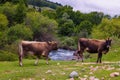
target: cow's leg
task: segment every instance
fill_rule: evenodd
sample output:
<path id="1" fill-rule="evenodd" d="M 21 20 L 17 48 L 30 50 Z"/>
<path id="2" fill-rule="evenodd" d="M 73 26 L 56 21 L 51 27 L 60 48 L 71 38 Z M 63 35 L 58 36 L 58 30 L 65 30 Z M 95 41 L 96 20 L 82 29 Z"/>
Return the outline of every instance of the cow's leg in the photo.
<path id="1" fill-rule="evenodd" d="M 46 57 L 46 62 L 48 65 L 48 61 L 49 57 L 48 56 L 49 52 L 47 51 L 43 51 L 41 55 L 45 57 Z"/>
<path id="2" fill-rule="evenodd" d="M 22 59 L 24 52 L 21 42 L 19 45 L 19 53 L 18 51 L 19 57 L 19 65 L 22 66 L 23 64 L 22 63 Z"/>
<path id="3" fill-rule="evenodd" d="M 39 54 L 35 55 L 37 56 L 35 61 L 35 65 L 38 65 L 38 62 L 40 58 L 40 55 Z"/>
<path id="4" fill-rule="evenodd" d="M 48 56 L 46 56 L 46 62 L 48 65 Z"/>
<path id="5" fill-rule="evenodd" d="M 102 60 L 102 52 L 100 55 L 100 63 L 102 63 L 101 58 Z"/>
<path id="6" fill-rule="evenodd" d="M 98 63 L 100 60 L 100 64 L 101 62 L 102 53 L 100 53 L 102 52 L 98 53 L 98 57 L 96 62 Z"/>
<path id="7" fill-rule="evenodd" d="M 46 51 L 43 52 L 45 57 L 46 57 L 46 64 L 50 64 L 48 62 L 49 56 L 48 58 L 49 52 L 48 51 L 44 52 Z"/>
<path id="8" fill-rule="evenodd" d="M 80 56 L 77 52 L 77 60 L 76 61 L 78 62 L 80 58 Z"/>
<path id="9" fill-rule="evenodd" d="M 82 49 L 81 51 L 80 49 L 80 54 L 79 54 L 82 61 L 83 63 L 83 55 L 84 49 Z"/>
<path id="10" fill-rule="evenodd" d="M 99 54 L 98 52 L 98 55 L 96 63 L 98 63 L 99 59 L 100 52 Z"/>
<path id="11" fill-rule="evenodd" d="M 84 48 L 82 51 L 82 49 L 78 52 L 77 53 L 77 60 L 78 62 L 81 58 L 83 63 L 83 56 Z"/>
<path id="12" fill-rule="evenodd" d="M 83 63 L 83 53 L 81 53 L 80 56 L 82 60 Z"/>
<path id="13" fill-rule="evenodd" d="M 39 58 L 37 56 L 35 63 L 35 65 L 37 65 L 39 60 Z"/>
<path id="14" fill-rule="evenodd" d="M 19 65 L 22 66 L 23 65 L 22 62 L 22 55 L 19 55 Z"/>
<path id="15" fill-rule="evenodd" d="M 24 52 L 24 50 L 20 52 L 19 57 L 19 65 L 22 66 L 23 66 L 22 61 L 22 59 L 24 55 L 25 50 Z"/>

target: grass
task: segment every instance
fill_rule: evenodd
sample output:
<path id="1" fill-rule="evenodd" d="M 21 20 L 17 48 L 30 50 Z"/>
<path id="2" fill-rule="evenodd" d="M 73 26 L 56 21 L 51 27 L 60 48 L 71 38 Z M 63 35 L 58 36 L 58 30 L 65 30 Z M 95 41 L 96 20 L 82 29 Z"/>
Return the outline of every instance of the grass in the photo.
<path id="1" fill-rule="evenodd" d="M 79 77 L 74 79 L 77 80 L 81 80 L 79 79 L 80 77 L 84 78 L 82 77 L 87 77 L 88 80 L 90 76 L 94 76 L 100 79 L 103 78 L 106 80 L 119 80 L 120 78 L 120 76 L 116 77 L 110 77 L 110 73 L 115 72 L 120 72 L 120 63 L 109 64 L 105 63 L 107 64 L 102 63 L 104 64 L 83 64 L 82 62 L 70 61 L 53 61 L 51 60 L 49 61 L 49 65 L 47 65 L 45 60 L 40 60 L 38 65 L 36 67 L 34 64 L 34 60 L 31 60 L 23 59 L 23 67 L 21 67 L 18 65 L 18 61 L 10 62 L 0 62 L 0 80 L 69 80 L 69 74 L 73 71 L 77 71 L 79 73 Z M 91 70 L 90 67 L 96 68 L 97 66 L 97 70 L 96 71 L 92 71 L 92 74 L 90 74 Z M 107 67 L 114 67 L 114 69 L 110 70 L 106 70 L 109 68 Z M 103 66 L 104 68 L 104 69 L 102 68 Z"/>

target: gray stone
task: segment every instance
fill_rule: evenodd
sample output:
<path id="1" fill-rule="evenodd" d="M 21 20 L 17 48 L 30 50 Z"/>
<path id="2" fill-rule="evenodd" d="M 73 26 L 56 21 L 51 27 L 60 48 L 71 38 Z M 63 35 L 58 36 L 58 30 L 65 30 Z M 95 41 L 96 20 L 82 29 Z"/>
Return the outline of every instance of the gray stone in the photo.
<path id="1" fill-rule="evenodd" d="M 78 77 L 78 73 L 76 71 L 72 71 L 69 76 L 71 78 Z"/>

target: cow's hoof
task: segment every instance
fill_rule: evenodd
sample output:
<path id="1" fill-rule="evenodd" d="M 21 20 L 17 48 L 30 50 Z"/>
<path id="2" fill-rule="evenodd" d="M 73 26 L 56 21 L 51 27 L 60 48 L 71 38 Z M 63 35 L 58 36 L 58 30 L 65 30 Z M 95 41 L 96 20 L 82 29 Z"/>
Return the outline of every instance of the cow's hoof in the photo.
<path id="1" fill-rule="evenodd" d="M 20 64 L 18 65 L 22 67 L 23 66 L 21 62 Z"/>
<path id="2" fill-rule="evenodd" d="M 38 66 L 38 64 L 34 64 L 34 66 Z"/>
<path id="3" fill-rule="evenodd" d="M 21 67 L 22 67 L 22 65 L 18 65 Z"/>

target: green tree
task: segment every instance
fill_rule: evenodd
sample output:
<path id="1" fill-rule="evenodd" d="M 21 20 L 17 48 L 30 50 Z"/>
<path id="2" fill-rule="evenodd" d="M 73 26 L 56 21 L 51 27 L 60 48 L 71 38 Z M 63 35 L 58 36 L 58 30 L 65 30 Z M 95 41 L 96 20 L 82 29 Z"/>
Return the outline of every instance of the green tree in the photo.
<path id="1" fill-rule="evenodd" d="M 71 6 L 65 5 L 67 6 L 58 7 L 56 10 L 57 17 L 58 19 L 62 17 L 64 13 L 66 13 L 71 17 L 73 13 L 73 8 Z"/>
<path id="2" fill-rule="evenodd" d="M 59 29 L 58 33 L 62 35 L 63 36 L 72 36 L 72 35 L 74 31 L 74 24 L 72 20 L 67 20 L 69 21 L 64 22 L 64 24 L 62 24 L 59 28 Z"/>
<path id="3" fill-rule="evenodd" d="M 5 14 L 9 22 L 8 26 L 10 27 L 10 26 L 14 25 L 15 21 L 14 18 L 15 14 L 16 10 L 15 12 L 16 8 L 16 5 L 11 4 L 10 2 L 6 2 L 6 3 L 2 5 L 4 6 L 0 6 L 0 10 L 2 14 L 3 12 L 4 16 Z"/>
<path id="4" fill-rule="evenodd" d="M 75 25 L 79 25 L 84 19 L 83 15 L 84 17 L 84 14 L 79 11 L 75 11 L 77 12 L 73 12 L 73 14 L 71 14 L 70 18 L 72 19 Z"/>
<path id="5" fill-rule="evenodd" d="M 89 21 L 85 20 L 83 21 L 77 26 L 75 30 L 76 30 L 77 34 L 79 34 L 80 37 L 89 37 L 87 36 L 91 34 L 92 27 L 92 23 Z"/>
<path id="6" fill-rule="evenodd" d="M 83 20 L 88 20 L 89 21 L 94 25 L 99 25 L 97 24 L 101 23 L 102 17 L 103 19 L 104 14 L 100 12 L 92 12 L 90 13 L 85 15 L 85 19 Z"/>
<path id="7" fill-rule="evenodd" d="M 42 14 L 45 16 L 47 16 L 51 19 L 56 19 L 56 15 L 57 15 L 55 10 L 49 9 L 44 9 L 43 11 L 42 9 Z"/>
<path id="8" fill-rule="evenodd" d="M 74 30 L 74 24 L 72 20 L 70 18 L 69 20 L 69 15 L 66 13 L 63 14 L 61 19 L 59 19 L 59 28 L 58 33 L 63 36 L 71 36 L 73 34 Z"/>
<path id="9" fill-rule="evenodd" d="M 7 17 L 3 14 L 0 13 L 0 31 L 2 31 L 6 29 L 8 24 L 8 22 Z"/>
<path id="10" fill-rule="evenodd" d="M 44 17 L 41 13 L 37 12 L 30 12 L 26 14 L 28 15 L 27 16 L 25 20 L 26 25 L 30 27 L 30 28 L 33 32 L 34 33 L 33 36 L 34 40 L 38 40 L 43 41 L 50 40 L 53 38 L 54 34 L 56 34 L 57 29 L 56 31 L 58 25 L 55 20 L 49 19 L 48 17 Z"/>
<path id="11" fill-rule="evenodd" d="M 25 4 L 23 0 L 19 0 L 19 3 L 17 7 L 15 17 L 14 17 L 17 23 L 23 23 L 24 20 L 26 15 L 26 8 Z"/>
<path id="12" fill-rule="evenodd" d="M 98 24 L 100 25 L 94 27 L 92 33 L 92 37 L 97 38 L 104 38 L 108 37 L 115 36 L 119 38 L 120 38 L 120 19 L 119 18 L 115 18 L 111 19 L 104 18 L 101 23 L 102 24 Z"/>
<path id="13" fill-rule="evenodd" d="M 11 44 L 12 43 L 16 41 L 17 40 L 21 39 L 28 40 L 32 40 L 33 34 L 33 33 L 30 29 L 30 28 L 22 24 L 18 24 L 16 25 L 11 27 L 5 32 L 7 37 L 7 43 Z"/>

